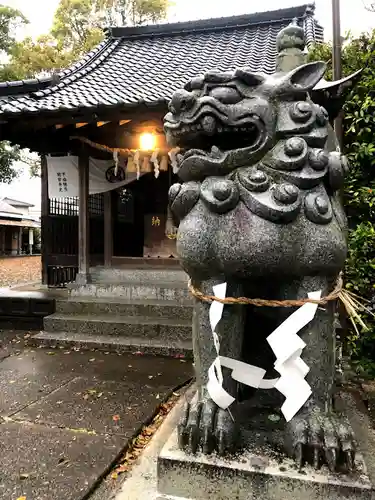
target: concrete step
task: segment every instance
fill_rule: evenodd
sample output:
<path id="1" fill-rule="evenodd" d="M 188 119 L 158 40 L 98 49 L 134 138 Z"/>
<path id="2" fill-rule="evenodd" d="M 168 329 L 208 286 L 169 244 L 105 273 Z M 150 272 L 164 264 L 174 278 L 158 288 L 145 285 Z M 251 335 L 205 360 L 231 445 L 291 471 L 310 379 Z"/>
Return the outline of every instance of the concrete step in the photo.
<path id="1" fill-rule="evenodd" d="M 97 335 L 120 336 L 131 338 L 157 339 L 168 343 L 172 341 L 187 341 L 191 339 L 192 333 L 192 327 L 191 320 L 185 320 L 177 318 L 160 318 L 141 316 L 129 316 L 102 314 L 104 315 L 73 315 L 57 313 L 44 318 L 44 329 L 48 332 L 62 332 Z"/>
<path id="2" fill-rule="evenodd" d="M 186 304 L 182 302 L 164 300 L 146 300 L 136 299 L 130 300 L 114 299 L 110 300 L 101 298 L 77 298 L 79 297 L 66 300 L 56 300 L 56 313 L 60 314 L 97 315 L 102 315 L 107 314 L 112 315 L 137 316 L 161 318 L 177 318 L 192 321 L 193 302 L 187 299 Z"/>
<path id="3" fill-rule="evenodd" d="M 120 298 L 123 300 L 136 300 L 140 299 L 153 300 L 165 300 L 183 302 L 181 301 L 192 300 L 188 289 L 187 282 L 159 282 L 151 283 L 148 281 L 143 284 L 131 283 L 94 283 L 87 285 L 80 285 L 74 284 L 70 285 L 70 297 Z"/>
<path id="4" fill-rule="evenodd" d="M 93 283 L 101 283 L 136 284 L 152 284 L 163 283 L 170 284 L 177 283 L 187 284 L 189 277 L 182 269 L 127 269 L 105 268 L 94 268 L 91 272 L 91 278 Z"/>
<path id="5" fill-rule="evenodd" d="M 192 345 L 192 341 L 170 341 L 166 342 L 156 339 L 138 338 L 134 337 L 130 338 L 121 336 L 117 337 L 110 335 L 100 335 L 79 333 L 51 332 L 43 331 L 27 340 L 29 345 L 35 347 L 64 348 L 68 349 L 75 348 L 90 350 L 94 349 L 107 352 L 120 352 L 138 354 L 152 355 L 174 357 L 179 357 L 189 359 L 193 359 Z"/>

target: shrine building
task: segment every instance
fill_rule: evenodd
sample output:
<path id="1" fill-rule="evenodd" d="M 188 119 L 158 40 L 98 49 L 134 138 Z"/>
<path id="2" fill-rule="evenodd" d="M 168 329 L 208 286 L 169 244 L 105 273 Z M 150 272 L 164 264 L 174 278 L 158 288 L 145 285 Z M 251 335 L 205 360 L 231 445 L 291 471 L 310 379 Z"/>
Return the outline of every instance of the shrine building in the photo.
<path id="1" fill-rule="evenodd" d="M 168 210 L 168 189 L 176 180 L 176 150 L 167 147 L 163 131 L 163 117 L 167 112 L 168 103 L 174 91 L 182 87 L 190 78 L 213 69 L 226 71 L 245 66 L 255 72 L 273 73 L 276 69 L 278 52 L 276 41 L 278 33 L 293 22 L 304 28 L 306 47 L 323 40 L 323 30 L 314 17 L 314 9 L 309 3 L 300 6 L 273 11 L 233 17 L 139 27 L 117 27 L 108 29 L 105 40 L 73 66 L 53 76 L 21 81 L 0 83 L 0 139 L 41 154 L 42 210 L 42 281 L 50 286 L 64 286 L 75 281 L 83 285 L 90 282 L 90 276 L 95 268 L 157 267 L 174 268 L 178 265 L 175 248 L 176 229 Z"/>

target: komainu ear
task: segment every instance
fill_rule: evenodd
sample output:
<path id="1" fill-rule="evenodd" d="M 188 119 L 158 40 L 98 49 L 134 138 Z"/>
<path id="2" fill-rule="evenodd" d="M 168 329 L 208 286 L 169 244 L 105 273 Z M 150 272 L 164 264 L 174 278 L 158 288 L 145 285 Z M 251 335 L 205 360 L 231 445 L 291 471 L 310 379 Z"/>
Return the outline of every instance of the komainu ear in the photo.
<path id="1" fill-rule="evenodd" d="M 301 66 L 290 72 L 283 79 L 280 91 L 281 90 L 287 92 L 310 92 L 324 76 L 327 66 L 325 62 L 313 62 Z"/>

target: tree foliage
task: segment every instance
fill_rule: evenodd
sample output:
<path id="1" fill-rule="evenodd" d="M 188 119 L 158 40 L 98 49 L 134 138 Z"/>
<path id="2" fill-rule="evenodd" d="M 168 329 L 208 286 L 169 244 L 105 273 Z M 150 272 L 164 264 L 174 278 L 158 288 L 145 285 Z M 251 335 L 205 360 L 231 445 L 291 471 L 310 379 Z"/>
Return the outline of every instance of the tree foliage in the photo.
<path id="1" fill-rule="evenodd" d="M 28 24 L 28 21 L 24 15 L 18 10 L 4 5 L 0 5 L 0 50 L 8 54 L 16 40 L 15 37 L 17 29 L 24 24 Z"/>
<path id="2" fill-rule="evenodd" d="M 5 61 L 10 54 L 16 43 L 16 35 L 17 29 L 28 22 L 24 15 L 19 11 L 8 6 L 0 5 L 0 53 Z M 13 167 L 14 162 L 20 159 L 20 149 L 17 147 L 11 147 L 8 142 L 0 142 L 0 182 L 10 183 L 17 175 L 17 171 Z M 7 64 L 0 64 L 0 76 L 13 76 L 6 71 Z M 1 74 L 3 70 L 5 71 Z"/>
<path id="3" fill-rule="evenodd" d="M 105 29 L 111 26 L 126 25 L 139 25 L 147 22 L 154 23 L 165 18 L 169 4 L 169 0 L 60 0 L 54 16 L 52 28 L 49 33 L 40 37 L 36 41 L 29 38 L 13 44 L 11 52 L 11 61 L 3 71 L 15 79 L 29 78 L 41 73 L 57 71 L 72 64 L 103 40 Z"/>
<path id="4" fill-rule="evenodd" d="M 348 39 L 344 46 L 343 53 L 343 71 L 346 76 L 363 68 L 363 72 L 360 80 L 351 92 L 344 106 L 344 150 L 350 161 L 351 169 L 345 188 L 344 197 L 349 223 L 349 252 L 346 268 L 347 287 L 359 295 L 375 302 L 375 140 L 375 30 L 371 33 L 362 35 L 355 39 Z M 349 339 L 349 348 L 354 358 L 363 366 L 375 372 L 375 319 L 369 315 L 364 319 L 370 328 L 369 332 L 362 332 L 360 337 L 354 332 Z M 332 46 L 328 45 L 319 45 L 310 54 L 310 59 L 327 61 L 329 65 L 329 73 L 332 74 L 331 59 Z"/>

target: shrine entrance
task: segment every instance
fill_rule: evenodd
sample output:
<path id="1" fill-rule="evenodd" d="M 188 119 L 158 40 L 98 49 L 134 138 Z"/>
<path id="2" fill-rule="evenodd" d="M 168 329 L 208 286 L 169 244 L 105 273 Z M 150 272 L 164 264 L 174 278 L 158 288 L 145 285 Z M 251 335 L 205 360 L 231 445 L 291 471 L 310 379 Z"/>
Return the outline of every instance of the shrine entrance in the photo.
<path id="1" fill-rule="evenodd" d="M 169 215 L 168 204 L 168 191 L 171 184 L 176 181 L 175 176 L 170 171 L 161 173 L 157 179 L 151 172 L 123 187 L 100 194 L 88 195 L 89 254 L 89 268 L 100 266 L 121 268 L 128 267 L 174 267 L 178 265 L 174 227 Z M 79 271 L 79 197 L 67 198 L 53 198 L 49 200 L 49 214 L 44 220 L 45 242 L 50 249 L 45 255 L 48 287 L 63 287 L 75 280 Z"/>

